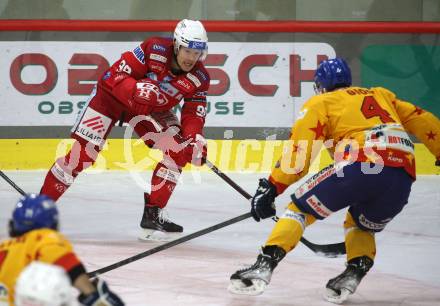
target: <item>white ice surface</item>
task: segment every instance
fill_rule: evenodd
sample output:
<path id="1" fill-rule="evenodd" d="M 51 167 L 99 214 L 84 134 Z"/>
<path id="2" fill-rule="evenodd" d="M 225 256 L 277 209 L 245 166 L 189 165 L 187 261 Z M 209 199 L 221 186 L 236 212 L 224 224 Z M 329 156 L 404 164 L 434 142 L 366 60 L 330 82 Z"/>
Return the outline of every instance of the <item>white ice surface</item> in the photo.
<path id="1" fill-rule="evenodd" d="M 230 275 L 236 270 L 254 262 L 259 248 L 264 242 L 273 226 L 271 219 L 258 223 L 248 219 L 141 259 L 101 275 L 125 301 L 127 305 L 262 305 L 332 305 L 322 299 L 327 280 L 339 274 L 344 268 L 344 258 L 331 259 L 319 257 L 301 244 L 282 261 L 275 271 L 272 281 L 263 295 L 254 297 L 232 295 L 226 290 Z M 377 254 L 375 265 L 346 305 L 440 305 L 440 176 L 420 176 L 415 184 L 408 205 L 388 226 L 385 231 L 377 235 Z M 89 272 L 155 247 L 160 243 L 142 242 L 137 240 L 142 209 L 142 189 L 127 172 L 83 173 L 59 202 L 62 222 L 61 230 L 70 239 Z M 171 219 L 184 226 L 186 235 L 248 212 L 249 204 L 242 196 L 213 173 L 204 172 L 200 174 L 185 173 L 168 206 Z M 315 243 L 330 243 L 343 241 L 342 225 L 344 214 L 339 212 L 307 229 L 305 237 Z M 13 206 L 19 194 L 4 181 L 0 179 L 0 239 L 6 239 L 6 226 Z M 6 171 L 6 175 L 27 192 L 39 191 L 45 172 L 39 171 Z M 228 173 L 234 180 L 251 194 L 255 191 L 259 174 L 246 174 Z M 288 191 L 277 200 L 278 214 L 282 213 L 288 201 Z M 143 180 L 149 182 L 151 173 L 142 173 Z"/>

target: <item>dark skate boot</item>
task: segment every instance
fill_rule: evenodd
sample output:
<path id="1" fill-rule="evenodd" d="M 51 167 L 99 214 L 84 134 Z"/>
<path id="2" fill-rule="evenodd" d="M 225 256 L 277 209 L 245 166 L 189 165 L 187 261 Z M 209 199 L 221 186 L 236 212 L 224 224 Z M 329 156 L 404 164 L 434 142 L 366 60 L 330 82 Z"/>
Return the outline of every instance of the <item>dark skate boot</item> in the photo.
<path id="1" fill-rule="evenodd" d="M 145 203 L 144 210 L 140 224 L 143 232 L 139 238 L 142 240 L 163 241 L 167 241 L 172 240 L 178 237 L 183 231 L 183 227 L 170 221 L 167 216 L 166 211 L 157 206 L 149 204 L 149 198 L 148 194 L 145 194 Z"/>
<path id="2" fill-rule="evenodd" d="M 228 288 L 229 291 L 236 294 L 249 295 L 258 295 L 263 293 L 267 285 L 269 284 L 273 271 L 279 262 L 283 259 L 286 254 L 286 252 L 280 247 L 274 245 L 263 247 L 260 254 L 258 255 L 257 260 L 252 266 L 239 270 L 230 276 L 230 284 Z"/>
<path id="3" fill-rule="evenodd" d="M 349 295 L 354 293 L 362 279 L 370 269 L 373 265 L 373 260 L 366 256 L 358 257 L 352 259 L 347 263 L 345 271 L 336 277 L 329 280 L 326 286 L 326 291 L 325 298 L 329 301 L 337 304 L 341 304 L 343 302 L 347 299 Z"/>

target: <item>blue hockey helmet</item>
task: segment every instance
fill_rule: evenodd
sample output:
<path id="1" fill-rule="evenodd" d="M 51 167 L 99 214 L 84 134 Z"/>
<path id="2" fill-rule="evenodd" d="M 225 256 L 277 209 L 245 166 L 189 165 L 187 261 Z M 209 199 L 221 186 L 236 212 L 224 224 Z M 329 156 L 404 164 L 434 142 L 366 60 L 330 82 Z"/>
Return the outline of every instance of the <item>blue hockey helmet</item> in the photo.
<path id="1" fill-rule="evenodd" d="M 9 231 L 11 237 L 16 237 L 34 229 L 45 228 L 58 229 L 58 223 L 59 217 L 58 210 L 53 200 L 44 195 L 32 194 L 28 194 L 21 198 L 17 203 L 13 211 L 11 220 L 10 221 L 10 227 Z"/>
<path id="2" fill-rule="evenodd" d="M 348 65 L 344 59 L 340 58 L 335 58 L 322 61 L 319 65 L 315 72 L 314 80 L 315 84 L 315 91 L 318 93 L 322 93 L 331 91 L 337 88 L 346 87 L 351 86 L 352 82 L 351 71 Z"/>

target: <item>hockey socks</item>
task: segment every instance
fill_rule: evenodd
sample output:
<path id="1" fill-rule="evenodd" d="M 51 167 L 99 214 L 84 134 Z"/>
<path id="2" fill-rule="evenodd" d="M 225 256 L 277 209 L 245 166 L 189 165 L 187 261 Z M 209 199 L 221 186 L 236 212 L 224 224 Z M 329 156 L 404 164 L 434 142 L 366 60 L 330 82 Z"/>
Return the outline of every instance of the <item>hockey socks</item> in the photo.
<path id="1" fill-rule="evenodd" d="M 316 221 L 316 218 L 309 214 L 301 212 L 295 204 L 291 202 L 288 206 L 284 213 L 275 225 L 267 241 L 266 240 L 266 245 L 277 245 L 281 247 L 288 252 L 292 250 L 298 243 L 303 234 L 306 227 Z"/>
<path id="2" fill-rule="evenodd" d="M 61 197 L 74 181 L 74 177 L 63 170 L 61 166 L 59 166 L 57 160 L 47 174 L 45 180 L 41 189 L 40 193 L 45 195 L 56 201 Z"/>
<path id="3" fill-rule="evenodd" d="M 57 201 L 72 184 L 80 172 L 92 165 L 98 155 L 98 151 L 95 146 L 88 146 L 87 144 L 83 144 L 78 141 L 75 141 L 69 153 L 65 156 L 57 159 L 47 174 L 40 193 L 47 195 L 55 201 Z"/>
<path id="4" fill-rule="evenodd" d="M 362 230 L 356 224 L 353 218 L 349 212 L 346 213 L 346 218 L 344 222 L 345 236 L 345 242 L 347 254 L 347 262 L 356 257 L 367 256 L 374 260 L 376 253 L 376 249 L 375 236 L 374 232 Z"/>
<path id="5" fill-rule="evenodd" d="M 156 167 L 153 173 L 151 180 L 151 194 L 149 199 L 149 203 L 153 204 L 163 209 L 167 204 L 172 194 L 180 176 L 181 168 L 174 165 L 170 166 L 165 165 L 165 163 L 161 162 Z"/>

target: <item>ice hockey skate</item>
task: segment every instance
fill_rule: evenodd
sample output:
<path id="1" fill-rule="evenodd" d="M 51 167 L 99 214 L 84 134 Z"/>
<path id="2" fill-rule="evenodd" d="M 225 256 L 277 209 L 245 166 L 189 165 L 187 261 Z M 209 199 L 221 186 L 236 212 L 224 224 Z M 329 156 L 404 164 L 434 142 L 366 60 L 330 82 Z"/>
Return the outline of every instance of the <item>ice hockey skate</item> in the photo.
<path id="1" fill-rule="evenodd" d="M 285 256 L 286 252 L 281 248 L 277 246 L 267 246 L 261 249 L 261 253 L 258 255 L 257 260 L 252 266 L 239 270 L 231 275 L 228 289 L 231 293 L 243 295 L 258 295 L 262 294 L 269 283 L 273 272 L 279 261 Z"/>
<path id="2" fill-rule="evenodd" d="M 140 223 L 140 227 L 142 228 L 141 233 L 139 237 L 140 240 L 149 241 L 170 241 L 175 239 L 179 237 L 183 231 L 183 227 L 170 221 L 165 210 L 153 205 L 145 205 L 143 214 L 142 219 Z"/>
<path id="3" fill-rule="evenodd" d="M 340 304 L 347 300 L 349 295 L 355 292 L 359 284 L 362 279 L 373 265 L 373 261 L 367 256 L 363 256 L 352 259 L 348 262 L 345 271 L 336 277 L 329 280 L 326 286 L 326 292 L 324 298 L 328 301 L 336 304 Z"/>

